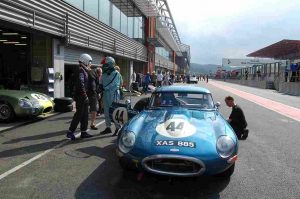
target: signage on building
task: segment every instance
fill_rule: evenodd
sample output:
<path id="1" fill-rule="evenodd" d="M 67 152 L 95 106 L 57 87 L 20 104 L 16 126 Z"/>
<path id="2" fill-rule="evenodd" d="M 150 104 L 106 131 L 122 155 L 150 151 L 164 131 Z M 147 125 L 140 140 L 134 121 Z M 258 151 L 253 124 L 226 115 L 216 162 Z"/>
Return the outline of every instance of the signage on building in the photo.
<path id="1" fill-rule="evenodd" d="M 284 62 L 283 60 L 265 59 L 237 59 L 227 58 L 223 58 L 222 61 L 222 65 L 223 67 L 227 66 L 244 67 L 250 67 L 254 65 L 267 64 L 273 63 Z"/>

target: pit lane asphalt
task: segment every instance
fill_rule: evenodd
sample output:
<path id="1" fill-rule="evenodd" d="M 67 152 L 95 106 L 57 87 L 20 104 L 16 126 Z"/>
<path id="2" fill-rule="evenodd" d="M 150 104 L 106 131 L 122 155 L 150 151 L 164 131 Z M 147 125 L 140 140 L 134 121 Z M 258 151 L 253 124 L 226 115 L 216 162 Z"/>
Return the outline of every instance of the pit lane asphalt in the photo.
<path id="1" fill-rule="evenodd" d="M 299 136 L 300 123 L 230 93 L 244 110 L 249 125 L 250 133 L 249 138 L 245 141 L 240 141 L 239 157 L 234 175 L 228 180 L 223 180 L 216 178 L 204 178 L 192 179 L 188 178 L 180 179 L 176 178 L 170 183 L 168 178 L 151 175 L 145 175 L 141 181 L 137 181 L 137 175 L 133 172 L 123 173 L 115 155 L 115 138 L 108 136 L 100 136 L 99 131 L 104 129 L 104 125 L 101 125 L 98 131 L 89 131 L 96 136 L 90 139 L 69 142 L 48 154 L 10 175 L 0 181 L 0 198 L 142 198 L 282 198 L 300 198 L 300 154 Z M 51 148 L 65 140 L 65 132 L 74 113 L 66 113 L 6 132 L 0 134 L 0 174 L 10 169 L 44 151 Z M 282 103 L 296 107 L 300 98 L 291 96 L 286 97 L 273 91 L 246 87 L 227 83 L 223 84 L 229 86 L 262 96 Z M 197 86 L 203 86 L 211 90 L 215 101 L 220 101 L 222 105 L 220 110 L 226 118 L 231 111 L 223 104 L 224 99 L 229 93 L 204 82 L 200 82 Z M 98 122 L 104 119 L 100 117 Z"/>

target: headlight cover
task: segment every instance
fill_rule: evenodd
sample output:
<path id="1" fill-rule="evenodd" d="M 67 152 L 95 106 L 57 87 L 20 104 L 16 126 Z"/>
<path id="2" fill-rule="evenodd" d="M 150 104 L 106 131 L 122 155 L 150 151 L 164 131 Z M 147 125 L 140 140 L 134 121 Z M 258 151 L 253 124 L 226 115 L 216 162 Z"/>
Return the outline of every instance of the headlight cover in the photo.
<path id="1" fill-rule="evenodd" d="M 32 108 L 32 103 L 29 101 L 25 99 L 20 99 L 19 101 L 19 105 L 23 108 Z"/>
<path id="2" fill-rule="evenodd" d="M 230 157 L 233 153 L 234 152 L 235 144 L 233 140 L 228 136 L 220 136 L 217 141 L 216 146 L 217 150 L 219 154 L 222 158 L 226 158 Z"/>
<path id="3" fill-rule="evenodd" d="M 119 141 L 119 147 L 120 151 L 124 153 L 128 153 L 133 147 L 135 143 L 136 137 L 134 133 L 129 131 L 126 131 L 120 136 Z"/>

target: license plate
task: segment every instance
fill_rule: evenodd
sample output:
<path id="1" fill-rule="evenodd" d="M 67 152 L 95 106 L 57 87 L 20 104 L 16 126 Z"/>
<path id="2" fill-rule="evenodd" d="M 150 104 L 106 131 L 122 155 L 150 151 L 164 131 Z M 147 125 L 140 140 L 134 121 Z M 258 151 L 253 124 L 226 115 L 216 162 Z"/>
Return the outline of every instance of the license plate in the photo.
<path id="1" fill-rule="evenodd" d="M 185 147 L 194 148 L 196 147 L 196 143 L 194 142 L 187 141 L 183 141 L 167 140 L 156 140 L 155 145 L 156 146 L 172 146 Z"/>

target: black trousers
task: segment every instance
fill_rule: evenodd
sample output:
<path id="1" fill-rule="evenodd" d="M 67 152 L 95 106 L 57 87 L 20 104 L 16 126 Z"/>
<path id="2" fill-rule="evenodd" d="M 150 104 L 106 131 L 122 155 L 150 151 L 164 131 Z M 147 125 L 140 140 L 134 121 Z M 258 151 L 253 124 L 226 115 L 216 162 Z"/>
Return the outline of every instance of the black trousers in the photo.
<path id="1" fill-rule="evenodd" d="M 76 111 L 73 117 L 69 130 L 72 132 L 74 132 L 76 129 L 80 121 L 80 128 L 81 132 L 86 132 L 87 130 L 88 125 L 88 121 L 89 111 L 88 113 L 89 104 L 84 102 L 84 100 L 82 99 L 78 99 L 79 100 L 75 101 L 76 103 Z"/>
<path id="2" fill-rule="evenodd" d="M 240 138 L 243 133 L 243 128 L 242 128 L 238 126 L 232 125 L 231 123 L 231 126 L 233 129 L 237 137 Z"/>

